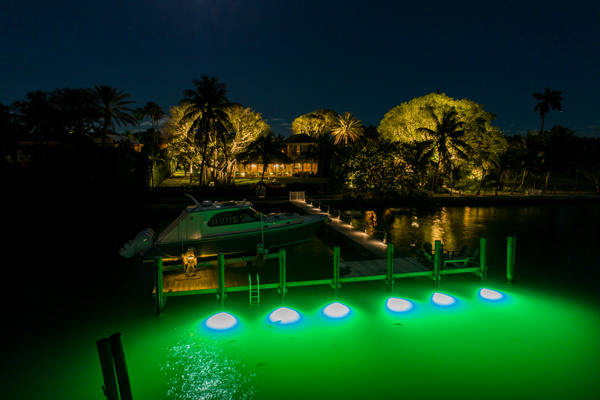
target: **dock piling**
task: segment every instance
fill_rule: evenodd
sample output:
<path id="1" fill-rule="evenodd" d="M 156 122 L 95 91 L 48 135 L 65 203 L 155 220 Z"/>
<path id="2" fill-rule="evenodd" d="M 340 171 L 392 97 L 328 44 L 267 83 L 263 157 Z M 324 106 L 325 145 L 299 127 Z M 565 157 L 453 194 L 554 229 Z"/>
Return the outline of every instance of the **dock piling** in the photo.
<path id="1" fill-rule="evenodd" d="M 334 250 L 334 260 L 333 265 L 334 269 L 333 280 L 333 286 L 336 299 L 338 297 L 340 285 L 339 281 L 340 255 L 340 247 L 335 245 Z"/>
<path id="2" fill-rule="evenodd" d="M 507 282 L 511 285 L 514 277 L 515 261 L 516 240 L 516 237 L 512 236 L 513 237 L 507 237 Z"/>
<path id="3" fill-rule="evenodd" d="M 487 271 L 487 242 L 486 238 L 480 238 L 480 271 L 481 283 L 485 283 Z"/>
<path id="4" fill-rule="evenodd" d="M 218 253 L 218 286 L 217 297 L 220 301 L 222 310 L 224 308 L 224 304 L 226 296 L 225 287 L 225 258 L 223 253 Z"/>
<path id="5" fill-rule="evenodd" d="M 97 341 L 97 347 L 99 355 L 104 383 L 103 388 L 104 395 L 110 400 L 133 400 L 129 377 L 126 365 L 125 356 L 120 332 L 112 334 L 109 338 L 104 338 Z"/>
<path id="6" fill-rule="evenodd" d="M 394 254 L 394 248 L 393 243 L 389 243 L 388 245 L 387 243 L 387 279 L 386 277 L 387 284 L 387 288 L 389 293 L 392 293 L 393 289 L 394 282 L 393 275 L 394 266 L 393 262 Z"/>
<path id="7" fill-rule="evenodd" d="M 441 243 L 440 239 L 435 241 L 434 254 L 434 285 L 436 288 L 439 286 L 440 274 L 440 270 L 442 259 Z"/>
<path id="8" fill-rule="evenodd" d="M 155 282 L 156 292 L 156 297 L 157 313 L 159 317 L 164 310 L 164 306 L 166 299 L 164 295 L 163 288 L 163 262 L 162 257 L 158 256 L 154 259 Z"/>
<path id="9" fill-rule="evenodd" d="M 282 305 L 285 301 L 285 295 L 287 291 L 286 284 L 286 249 L 279 249 L 279 267 L 280 285 L 279 289 Z"/>

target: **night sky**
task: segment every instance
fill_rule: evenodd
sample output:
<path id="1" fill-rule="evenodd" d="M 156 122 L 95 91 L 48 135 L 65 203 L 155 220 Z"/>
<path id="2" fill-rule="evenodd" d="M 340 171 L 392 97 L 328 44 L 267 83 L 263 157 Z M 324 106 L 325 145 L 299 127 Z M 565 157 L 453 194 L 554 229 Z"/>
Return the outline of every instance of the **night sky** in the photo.
<path id="1" fill-rule="evenodd" d="M 289 134 L 291 123 L 296 117 L 321 108 L 351 112 L 366 125 L 378 125 L 388 110 L 413 98 L 439 90 L 456 99 L 471 99 L 498 116 L 495 123 L 506 135 L 540 129 L 540 117 L 533 111 L 536 101 L 531 94 L 549 87 L 563 92 L 563 112 L 552 111 L 547 115 L 545 126 L 563 125 L 575 131 L 578 136 L 600 136 L 600 1 L 412 1 L 235 1 L 181 0 L 61 1 L 4 0 L 0 6 L 0 103 L 9 104 L 24 97 L 28 91 L 109 85 L 130 94 L 138 108 L 153 100 L 166 110 L 180 101 L 183 90 L 193 87 L 193 79 L 207 73 L 228 85 L 228 99 L 260 112 L 276 133 Z"/>

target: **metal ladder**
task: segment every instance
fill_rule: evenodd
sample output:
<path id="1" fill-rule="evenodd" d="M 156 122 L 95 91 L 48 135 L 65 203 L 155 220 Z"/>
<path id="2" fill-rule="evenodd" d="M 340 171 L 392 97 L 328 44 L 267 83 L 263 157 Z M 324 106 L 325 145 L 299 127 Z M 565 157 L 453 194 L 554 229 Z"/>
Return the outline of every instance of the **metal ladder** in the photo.
<path id="1" fill-rule="evenodd" d="M 258 306 L 260 302 L 259 276 L 260 275 L 256 274 L 256 285 L 257 286 L 253 287 L 252 282 L 252 274 L 249 274 L 249 297 L 250 305 L 253 306 Z"/>

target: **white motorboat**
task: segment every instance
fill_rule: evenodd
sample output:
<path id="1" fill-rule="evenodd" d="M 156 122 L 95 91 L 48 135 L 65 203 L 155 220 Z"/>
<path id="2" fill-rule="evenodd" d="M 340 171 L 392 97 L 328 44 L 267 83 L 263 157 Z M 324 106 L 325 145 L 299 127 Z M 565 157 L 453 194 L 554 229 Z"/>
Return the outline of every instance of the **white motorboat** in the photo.
<path id="1" fill-rule="evenodd" d="M 193 250 L 193 254 L 197 257 L 211 256 L 221 253 L 227 254 L 256 252 L 258 243 L 269 249 L 276 248 L 309 240 L 324 222 L 329 221 L 329 217 L 325 214 L 315 215 L 301 215 L 291 212 L 263 214 L 253 209 L 249 201 L 239 201 L 217 202 L 207 201 L 199 202 L 190 195 L 196 205 L 188 207 L 155 238 L 153 230 L 147 229 L 139 233 L 135 239 L 127 242 L 120 253 L 123 257 L 143 256 L 148 259 L 157 256 L 179 258 Z"/>

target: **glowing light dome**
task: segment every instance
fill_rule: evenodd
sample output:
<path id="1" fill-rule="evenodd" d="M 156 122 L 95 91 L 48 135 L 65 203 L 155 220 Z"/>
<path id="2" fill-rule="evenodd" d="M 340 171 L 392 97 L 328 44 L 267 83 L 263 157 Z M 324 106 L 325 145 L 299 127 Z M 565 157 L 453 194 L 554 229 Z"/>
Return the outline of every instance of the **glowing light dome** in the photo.
<path id="1" fill-rule="evenodd" d="M 350 312 L 350 308 L 340 303 L 336 302 L 329 305 L 323 309 L 323 314 L 330 318 L 343 318 L 347 316 Z"/>
<path id="2" fill-rule="evenodd" d="M 504 297 L 502 293 L 495 291 L 490 289 L 482 288 L 479 293 L 480 296 L 485 299 L 490 300 L 497 301 L 495 300 L 500 300 Z"/>
<path id="3" fill-rule="evenodd" d="M 409 301 L 404 299 L 396 298 L 389 298 L 387 301 L 386 305 L 389 310 L 395 312 L 405 312 L 410 310 L 413 308 L 413 304 Z"/>
<path id="4" fill-rule="evenodd" d="M 437 292 L 433 295 L 432 300 L 433 302 L 441 306 L 448 306 L 452 305 L 457 301 L 453 297 Z"/>
<path id="5" fill-rule="evenodd" d="M 274 323 L 285 324 L 292 324 L 299 321 L 300 317 L 299 313 L 292 309 L 284 307 L 281 307 L 272 312 L 269 316 L 269 320 Z"/>
<path id="6" fill-rule="evenodd" d="M 237 325 L 238 321 L 234 316 L 230 314 L 225 312 L 221 312 L 210 317 L 206 320 L 205 325 L 209 328 L 215 330 L 225 330 L 230 329 Z"/>

